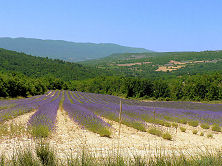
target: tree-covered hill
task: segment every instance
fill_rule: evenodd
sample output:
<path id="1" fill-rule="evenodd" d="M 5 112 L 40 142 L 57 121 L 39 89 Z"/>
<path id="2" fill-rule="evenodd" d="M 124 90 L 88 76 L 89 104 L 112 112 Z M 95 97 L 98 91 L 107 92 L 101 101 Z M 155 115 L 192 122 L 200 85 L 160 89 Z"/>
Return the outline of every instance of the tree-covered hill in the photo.
<path id="1" fill-rule="evenodd" d="M 222 72 L 222 51 L 203 51 L 201 52 L 166 52 L 136 53 L 116 54 L 103 58 L 96 60 L 84 61 L 80 64 L 84 64 L 102 69 L 108 70 L 112 70 L 113 73 L 117 73 L 121 72 L 123 74 L 128 76 L 151 77 L 160 77 L 164 76 L 168 77 L 175 76 L 187 75 L 187 74 L 191 75 L 208 73 L 217 72 Z"/>
<path id="2" fill-rule="evenodd" d="M 0 71 L 11 71 L 21 73 L 27 76 L 36 78 L 39 77 L 43 77 L 47 76 L 48 77 L 53 76 L 51 77 L 59 78 L 66 81 L 71 80 L 78 80 L 90 78 L 94 77 L 98 75 L 104 75 L 104 72 L 93 67 L 85 67 L 79 64 L 67 62 L 60 60 L 54 60 L 46 58 L 36 57 L 22 53 L 20 53 L 3 49 L 0 49 Z"/>
<path id="3" fill-rule="evenodd" d="M 134 52 L 138 53 L 145 52 L 149 52 L 149 50 L 141 48 L 128 47 L 110 43 L 103 43 L 99 44 L 93 43 L 83 43 L 71 42 L 60 40 L 45 40 L 29 38 L 0 38 L 0 48 L 22 52 L 33 55 L 33 56 L 48 57 L 54 59 L 59 59 L 67 61 L 74 62 L 85 60 L 100 58 L 108 56 L 114 53 L 130 53 Z"/>
<path id="4" fill-rule="evenodd" d="M 205 52 L 206 55 L 202 57 L 196 55 L 192 57 L 193 60 L 200 61 L 204 59 L 207 61 L 214 61 L 206 64 L 208 68 L 204 66 L 202 71 L 206 74 L 198 74 L 191 76 L 192 74 L 187 75 L 186 72 L 191 71 L 198 73 L 198 69 L 200 70 L 202 63 L 193 65 L 189 63 L 182 71 L 186 69 L 184 73 L 174 73 L 175 71 L 169 73 L 152 71 L 146 73 L 138 70 L 138 77 L 126 77 L 130 72 L 129 66 L 124 66 L 125 70 L 121 69 L 122 66 L 116 66 L 122 70 L 114 69 L 98 69 L 94 67 L 87 67 L 79 64 L 67 62 L 60 60 L 54 60 L 46 58 L 37 57 L 3 49 L 0 49 L 0 97 L 14 97 L 21 96 L 25 97 L 32 95 L 42 94 L 51 89 L 65 89 L 107 94 L 118 95 L 128 97 L 167 100 L 222 100 L 222 73 L 216 72 L 221 66 L 219 59 L 221 57 L 220 52 Z M 169 55 L 164 55 L 162 61 L 158 62 L 153 56 L 153 64 L 158 63 L 166 63 L 170 59 L 179 62 L 185 60 L 183 56 L 173 56 L 169 58 Z M 206 75 L 208 69 L 210 73 L 207 74 Z M 218 61 L 214 60 L 218 57 Z M 167 60 L 164 62 L 164 57 Z M 205 55 L 202 52 L 201 55 Z M 194 67 L 199 66 L 199 68 Z"/>

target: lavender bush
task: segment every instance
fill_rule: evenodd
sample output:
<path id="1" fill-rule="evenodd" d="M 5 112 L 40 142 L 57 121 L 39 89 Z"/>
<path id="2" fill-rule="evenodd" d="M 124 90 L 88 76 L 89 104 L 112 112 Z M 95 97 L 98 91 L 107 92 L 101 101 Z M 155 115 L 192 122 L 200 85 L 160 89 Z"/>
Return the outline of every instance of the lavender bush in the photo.
<path id="1" fill-rule="evenodd" d="M 33 114 L 28 123 L 31 128 L 31 129 L 33 136 L 38 137 L 46 137 L 50 134 L 48 133 L 55 128 L 55 125 L 57 113 L 59 106 L 60 101 L 62 97 L 62 93 L 57 93 L 54 98 L 43 104 L 39 107 L 35 114 Z"/>
<path id="2" fill-rule="evenodd" d="M 111 133 L 109 127 L 110 129 L 110 124 L 109 124 L 105 122 L 88 109 L 84 107 L 80 104 L 77 104 L 73 102 L 68 93 L 66 93 L 65 98 L 63 105 L 64 110 L 68 112 L 69 117 L 72 119 L 84 128 L 85 128 L 93 132 L 100 134 L 100 136 L 103 136 L 110 137 Z"/>

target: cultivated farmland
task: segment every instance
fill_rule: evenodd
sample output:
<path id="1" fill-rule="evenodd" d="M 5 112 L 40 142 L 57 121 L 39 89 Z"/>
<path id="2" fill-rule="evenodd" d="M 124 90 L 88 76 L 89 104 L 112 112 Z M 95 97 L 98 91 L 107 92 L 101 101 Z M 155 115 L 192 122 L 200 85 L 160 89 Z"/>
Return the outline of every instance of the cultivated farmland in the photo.
<path id="1" fill-rule="evenodd" d="M 105 157 L 111 154 L 120 154 L 125 157 L 132 157 L 136 155 L 147 157 L 162 153 L 169 155 L 175 154 L 178 155 L 182 153 L 186 155 L 194 154 L 202 152 L 221 149 L 222 139 L 221 129 L 222 121 L 222 104 L 210 104 L 187 102 L 146 102 L 124 99 L 115 96 L 72 91 L 50 91 L 46 94 L 23 99 L 11 100 L 0 100 L 0 134 L 1 140 L 0 149 L 0 153 L 10 158 L 17 148 L 22 148 L 27 147 L 34 149 L 39 139 L 43 139 L 56 149 L 59 158 L 65 159 L 67 154 L 73 153 L 75 156 L 84 149 L 98 157 Z M 122 108 L 120 114 L 120 106 Z"/>

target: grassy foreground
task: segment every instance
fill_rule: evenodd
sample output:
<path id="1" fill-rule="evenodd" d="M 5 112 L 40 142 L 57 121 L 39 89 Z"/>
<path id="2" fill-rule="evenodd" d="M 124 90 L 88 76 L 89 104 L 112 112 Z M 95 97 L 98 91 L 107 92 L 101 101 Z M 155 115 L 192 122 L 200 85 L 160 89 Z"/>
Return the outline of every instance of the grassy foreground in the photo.
<path id="1" fill-rule="evenodd" d="M 206 152 L 203 154 L 198 154 L 194 156 L 186 156 L 182 154 L 179 156 L 173 155 L 169 156 L 163 155 L 157 155 L 153 157 L 146 159 L 140 156 L 135 156 L 132 158 L 128 158 L 117 155 L 112 155 L 108 157 L 104 158 L 97 158 L 92 155 L 88 153 L 83 149 L 81 153 L 77 155 L 73 155 L 71 154 L 67 155 L 66 159 L 62 160 L 58 158 L 54 149 L 47 144 L 43 142 L 36 144 L 36 149 L 32 150 L 28 148 L 24 150 L 20 150 L 16 151 L 10 159 L 7 158 L 3 155 L 0 156 L 0 166 L 6 166 L 10 165 L 15 166 L 96 166 L 100 165 L 111 166 L 128 166 L 126 165 L 135 166 L 166 166 L 164 165 L 171 166 L 218 166 L 222 165 L 222 151 L 212 152 Z"/>

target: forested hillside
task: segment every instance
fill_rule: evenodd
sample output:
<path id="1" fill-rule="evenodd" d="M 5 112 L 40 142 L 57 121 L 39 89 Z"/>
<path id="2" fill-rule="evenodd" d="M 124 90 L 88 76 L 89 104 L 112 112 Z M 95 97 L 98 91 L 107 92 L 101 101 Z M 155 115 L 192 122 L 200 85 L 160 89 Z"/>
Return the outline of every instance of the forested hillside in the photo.
<path id="1" fill-rule="evenodd" d="M 90 66 L 94 66 L 101 69 L 108 70 L 112 70 L 113 73 L 119 73 L 119 71 L 128 76 L 132 76 L 145 77 L 147 78 L 152 77 L 172 77 L 184 75 L 191 75 L 208 73 L 221 72 L 222 70 L 222 51 L 204 51 L 202 52 L 171 52 L 155 53 L 157 52 L 149 53 L 139 53 L 115 54 L 108 57 L 96 60 L 86 61 L 82 62 L 82 64 L 86 64 Z"/>
<path id="2" fill-rule="evenodd" d="M 10 71 L 22 73 L 27 76 L 39 78 L 37 77 L 43 77 L 43 76 L 59 78 L 66 81 L 71 80 L 78 80 L 90 78 L 94 77 L 98 75 L 102 75 L 106 72 L 99 70 L 94 67 L 85 67 L 79 64 L 73 63 L 65 62 L 61 60 L 54 60 L 46 58 L 36 57 L 24 54 L 25 53 L 20 53 L 3 49 L 0 49 L 0 71 Z"/>
<path id="3" fill-rule="evenodd" d="M 141 48 L 128 47 L 110 43 L 103 43 L 99 44 L 93 43 L 83 43 L 71 42 L 60 40 L 45 40 L 29 38 L 0 38 L 0 48 L 22 52 L 33 55 L 33 56 L 48 57 L 54 59 L 58 59 L 67 61 L 74 62 L 85 60 L 100 58 L 108 56 L 114 53 L 130 53 L 134 52 L 138 53 L 145 52 L 149 52 L 149 50 Z"/>
<path id="4" fill-rule="evenodd" d="M 100 69 L 96 66 L 87 67 L 83 65 L 45 58 L 36 57 L 13 51 L 2 49 L 0 49 L 0 97 L 14 97 L 21 96 L 25 97 L 32 95 L 42 94 L 49 90 L 63 89 L 116 95 L 133 98 L 155 99 L 162 100 L 192 100 L 196 101 L 207 100 L 222 100 L 222 74 L 220 69 L 221 67 L 221 52 L 209 52 L 194 54 L 189 57 L 193 63 L 187 63 L 185 68 L 170 72 L 156 71 L 149 70 L 151 71 L 146 74 L 138 69 L 138 76 L 129 77 L 130 69 L 131 66 L 124 66 L 126 68 L 121 68 L 122 66 L 118 66 L 119 68 L 108 68 Z M 180 65 L 189 58 L 186 55 L 183 56 L 181 52 L 180 55 L 166 55 L 155 57 L 149 57 L 153 64 L 163 64 L 171 62 L 178 62 L 173 65 Z M 134 63 L 133 59 L 130 63 Z M 140 67 L 144 66 L 136 64 Z M 201 70 L 201 64 L 202 66 L 203 70 Z"/>

